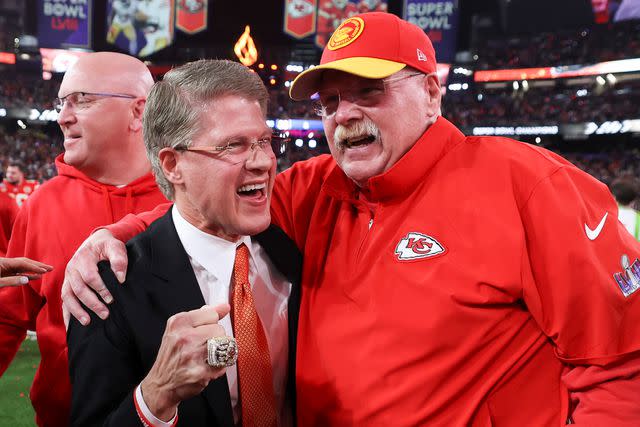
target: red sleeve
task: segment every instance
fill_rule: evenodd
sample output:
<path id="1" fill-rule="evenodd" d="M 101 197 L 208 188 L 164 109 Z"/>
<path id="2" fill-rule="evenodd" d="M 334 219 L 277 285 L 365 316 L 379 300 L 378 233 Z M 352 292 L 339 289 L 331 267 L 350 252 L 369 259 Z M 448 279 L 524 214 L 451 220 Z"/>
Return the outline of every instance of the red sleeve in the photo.
<path id="1" fill-rule="evenodd" d="M 44 302 L 43 298 L 31 286 L 38 286 L 40 281 L 33 281 L 27 285 L 16 287 L 8 287 L 0 288 L 0 375 L 5 371 L 13 359 L 24 338 L 28 329 L 35 330 L 35 321 L 38 313 Z M 19 213 L 14 226 L 10 243 L 7 254 L 8 257 L 20 257 L 25 256 L 38 260 L 37 254 L 31 254 L 26 252 L 28 208 L 24 208 Z"/>
<path id="2" fill-rule="evenodd" d="M 167 212 L 172 205 L 172 203 L 163 203 L 156 206 L 153 210 L 134 215 L 135 214 L 129 214 L 116 223 L 105 227 L 108 230 L 119 240 L 125 242 L 129 240 L 146 229 L 150 224 Z"/>
<path id="3" fill-rule="evenodd" d="M 527 244 L 523 260 L 523 294 L 528 308 L 544 332 L 554 343 L 557 356 L 568 367 L 563 379 L 574 406 L 573 419 L 581 425 L 636 425 L 640 417 L 640 329 L 640 292 L 636 292 L 640 285 L 640 243 L 634 240 L 617 219 L 617 205 L 604 184 L 573 167 L 563 166 L 537 184 L 521 213 Z M 637 270 L 628 268 L 637 265 Z"/>

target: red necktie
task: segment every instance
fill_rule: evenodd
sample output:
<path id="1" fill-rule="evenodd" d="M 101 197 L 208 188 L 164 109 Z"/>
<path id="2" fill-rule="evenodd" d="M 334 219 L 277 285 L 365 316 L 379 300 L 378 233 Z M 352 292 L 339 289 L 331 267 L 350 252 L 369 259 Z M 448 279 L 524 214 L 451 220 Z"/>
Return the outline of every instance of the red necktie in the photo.
<path id="1" fill-rule="evenodd" d="M 238 354 L 237 365 L 241 411 L 241 426 L 246 427 L 277 427 L 277 421 L 275 399 L 273 388 L 271 360 L 267 341 L 263 326 L 256 311 L 248 275 L 249 271 L 249 251 L 245 244 L 241 244 L 237 249 L 234 264 L 232 306 L 234 335 L 238 345 Z"/>

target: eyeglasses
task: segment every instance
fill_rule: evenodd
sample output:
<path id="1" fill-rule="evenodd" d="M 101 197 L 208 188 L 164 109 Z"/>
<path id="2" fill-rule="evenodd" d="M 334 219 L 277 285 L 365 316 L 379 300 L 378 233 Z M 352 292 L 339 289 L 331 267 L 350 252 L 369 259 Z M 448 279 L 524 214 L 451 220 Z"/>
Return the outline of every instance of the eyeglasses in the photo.
<path id="1" fill-rule="evenodd" d="M 368 80 L 362 86 L 347 90 L 341 91 L 334 89 L 329 89 L 320 91 L 316 94 L 317 98 L 313 108 L 315 113 L 320 117 L 329 118 L 335 114 L 341 101 L 347 100 L 362 107 L 370 107 L 379 103 L 383 98 L 387 90 L 387 86 L 392 83 L 418 76 L 427 76 L 421 72 L 394 77 L 390 77 L 383 79 L 375 79 Z"/>
<path id="2" fill-rule="evenodd" d="M 273 155 L 278 158 L 286 154 L 287 144 L 291 139 L 279 134 L 273 134 L 273 135 L 253 141 L 241 138 L 228 141 L 223 145 L 213 146 L 189 147 L 177 147 L 176 150 L 181 151 L 186 151 L 216 154 L 228 159 L 235 163 L 239 163 L 244 161 L 248 158 L 250 153 L 257 147 L 264 151 L 268 155 Z"/>
<path id="3" fill-rule="evenodd" d="M 136 96 L 127 94 L 111 93 L 101 93 L 79 92 L 74 92 L 65 96 L 54 100 L 54 109 L 60 113 L 64 105 L 68 103 L 76 109 L 83 109 L 88 107 L 91 103 L 96 101 L 100 97 L 107 97 L 133 99 L 137 98 Z"/>

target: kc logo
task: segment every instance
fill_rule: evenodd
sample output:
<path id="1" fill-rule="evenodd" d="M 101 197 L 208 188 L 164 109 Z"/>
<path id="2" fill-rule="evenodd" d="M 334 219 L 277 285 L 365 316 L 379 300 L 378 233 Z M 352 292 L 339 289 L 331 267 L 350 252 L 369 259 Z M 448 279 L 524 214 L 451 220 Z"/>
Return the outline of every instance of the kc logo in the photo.
<path id="1" fill-rule="evenodd" d="M 396 247 L 395 252 L 398 259 L 402 261 L 420 259 L 434 256 L 445 252 L 445 248 L 435 239 L 427 235 L 416 232 L 410 232 L 403 238 L 402 238 Z"/>

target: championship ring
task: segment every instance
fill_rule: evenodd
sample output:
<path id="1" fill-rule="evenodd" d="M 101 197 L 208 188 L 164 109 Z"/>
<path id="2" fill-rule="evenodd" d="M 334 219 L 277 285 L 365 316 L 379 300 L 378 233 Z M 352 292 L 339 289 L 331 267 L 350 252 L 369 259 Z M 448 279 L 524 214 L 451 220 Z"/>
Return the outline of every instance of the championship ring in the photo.
<path id="1" fill-rule="evenodd" d="M 207 340 L 207 358 L 206 360 L 209 365 L 215 368 L 229 367 L 236 363 L 238 354 L 238 349 L 236 341 L 234 338 L 225 336 L 218 336 Z"/>

